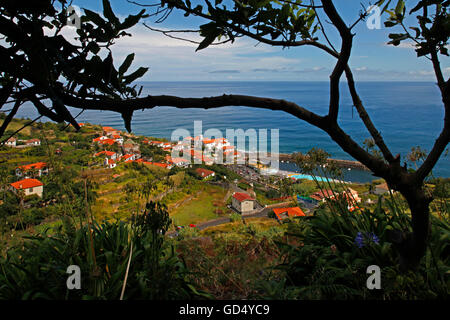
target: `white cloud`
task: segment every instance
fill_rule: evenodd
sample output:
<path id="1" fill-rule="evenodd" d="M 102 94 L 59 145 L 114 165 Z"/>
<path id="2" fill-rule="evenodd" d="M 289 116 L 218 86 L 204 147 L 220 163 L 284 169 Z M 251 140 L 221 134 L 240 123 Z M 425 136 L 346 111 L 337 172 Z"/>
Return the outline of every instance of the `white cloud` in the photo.
<path id="1" fill-rule="evenodd" d="M 402 42 L 396 47 L 401 48 L 410 49 L 414 49 L 416 48 L 415 43 L 411 42 Z"/>
<path id="2" fill-rule="evenodd" d="M 219 79 L 223 77 L 219 74 L 232 70 L 236 75 L 232 78 L 239 78 L 239 74 L 258 68 L 287 69 L 292 69 L 299 66 L 301 59 L 285 58 L 280 48 L 275 48 L 265 45 L 259 45 L 255 46 L 256 42 L 248 39 L 239 38 L 233 44 L 229 43 L 210 47 L 196 52 L 197 44 L 169 38 L 160 33 L 152 31 L 141 25 L 133 28 L 130 32 L 134 36 L 118 39 L 112 49 L 115 60 L 122 61 L 126 55 L 132 52 L 136 53 L 135 66 L 146 66 L 150 67 L 149 77 L 142 80 L 163 80 L 167 78 L 200 80 L 200 78 L 207 79 Z M 201 37 L 189 34 L 191 40 L 201 41 Z M 177 74 L 177 78 L 172 78 Z"/>

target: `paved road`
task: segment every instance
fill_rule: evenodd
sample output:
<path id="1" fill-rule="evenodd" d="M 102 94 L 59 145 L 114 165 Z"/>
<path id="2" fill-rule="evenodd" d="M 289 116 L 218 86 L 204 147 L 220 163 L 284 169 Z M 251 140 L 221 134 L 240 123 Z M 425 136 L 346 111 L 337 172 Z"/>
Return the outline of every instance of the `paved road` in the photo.
<path id="1" fill-rule="evenodd" d="M 291 202 L 283 202 L 276 204 L 272 205 L 269 207 L 263 208 L 258 212 L 251 214 L 242 216 L 245 224 L 245 219 L 250 218 L 266 218 L 271 219 L 267 216 L 273 208 L 280 207 L 284 207 L 290 203 Z M 203 230 L 207 228 L 216 226 L 228 223 L 232 222 L 231 221 L 229 217 L 223 217 L 215 219 L 196 225 L 198 230 Z M 177 235 L 177 231 L 171 231 L 166 234 L 167 236 L 173 237 Z"/>

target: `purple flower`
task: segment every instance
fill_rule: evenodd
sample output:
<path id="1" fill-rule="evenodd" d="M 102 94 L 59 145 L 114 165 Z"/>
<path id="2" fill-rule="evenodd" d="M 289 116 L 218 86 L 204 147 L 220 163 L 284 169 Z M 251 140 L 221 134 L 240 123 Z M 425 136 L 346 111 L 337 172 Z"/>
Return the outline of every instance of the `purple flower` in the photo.
<path id="1" fill-rule="evenodd" d="M 360 232 L 358 232 L 356 237 L 355 238 L 355 244 L 359 247 L 357 248 L 362 248 L 364 245 L 364 241 L 363 234 Z"/>
<path id="2" fill-rule="evenodd" d="M 369 239 L 373 242 L 377 244 L 379 244 L 379 239 L 374 233 L 370 233 L 369 235 Z"/>
<path id="3" fill-rule="evenodd" d="M 373 233 L 366 233 L 358 232 L 355 238 L 355 244 L 358 248 L 362 248 L 363 247 L 367 244 L 371 242 L 376 243 L 374 244 L 379 244 L 379 238 Z"/>

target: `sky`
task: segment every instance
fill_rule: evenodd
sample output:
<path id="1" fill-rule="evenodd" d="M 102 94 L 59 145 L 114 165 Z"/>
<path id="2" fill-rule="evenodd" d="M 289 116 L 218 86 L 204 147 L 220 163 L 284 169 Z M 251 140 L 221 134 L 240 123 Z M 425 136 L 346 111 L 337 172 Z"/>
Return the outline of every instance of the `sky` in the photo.
<path id="1" fill-rule="evenodd" d="M 136 53 L 134 67 L 144 66 L 150 69 L 141 80 L 148 81 L 328 81 L 336 60 L 317 48 L 310 47 L 301 47 L 285 49 L 262 44 L 245 37 L 237 39 L 233 44 L 229 43 L 211 47 L 195 52 L 197 45 L 183 41 L 171 39 L 157 32 L 151 31 L 140 23 L 128 31 L 132 36 L 119 39 L 112 48 L 115 63 L 119 66 L 129 53 Z M 399 29 L 385 28 L 382 22 L 380 29 L 369 29 L 366 22 L 361 22 L 354 28 L 354 44 L 349 64 L 353 71 L 356 81 L 435 81 L 431 62 L 424 57 L 418 58 L 411 43 L 406 42 L 397 47 L 387 45 L 389 32 L 400 33 Z M 157 17 L 144 18 L 145 23 L 155 28 L 167 30 L 180 29 L 196 29 L 207 21 L 193 16 L 186 17 L 180 12 L 175 11 L 162 23 L 156 23 Z M 344 21 L 349 25 L 356 21 L 362 8 L 361 0 L 336 0 L 335 4 Z M 142 8 L 125 0 L 111 0 L 111 7 L 122 21 L 128 14 L 137 14 Z M 73 5 L 81 9 L 85 8 L 102 13 L 102 0 L 74 0 Z M 340 48 L 340 40 L 336 31 L 331 24 L 325 23 L 327 33 L 336 48 Z M 446 77 L 450 77 L 450 62 L 448 57 L 440 56 L 442 69 Z M 64 34 L 68 38 L 74 35 L 74 29 L 66 26 Z M 407 21 L 410 26 L 414 25 L 416 18 L 412 17 Z M 156 3 L 152 0 L 139 0 L 145 4 Z M 202 40 L 194 34 L 189 37 L 194 40 Z M 154 8 L 148 8 L 148 13 L 154 12 Z M 363 4 L 368 6 L 368 1 L 363 0 Z M 191 0 L 193 4 L 200 1 Z M 322 12 L 322 20 L 325 20 Z"/>

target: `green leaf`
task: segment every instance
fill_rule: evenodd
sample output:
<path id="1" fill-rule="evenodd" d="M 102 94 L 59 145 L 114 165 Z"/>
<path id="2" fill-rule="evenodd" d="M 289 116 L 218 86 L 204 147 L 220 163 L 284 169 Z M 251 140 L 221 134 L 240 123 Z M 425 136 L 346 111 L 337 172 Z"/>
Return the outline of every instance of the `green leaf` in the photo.
<path id="1" fill-rule="evenodd" d="M 392 27 L 396 25 L 397 25 L 397 23 L 392 21 L 385 21 L 384 23 L 385 27 Z"/>
<path id="2" fill-rule="evenodd" d="M 123 83 L 128 84 L 141 77 L 147 72 L 149 68 L 143 67 L 141 67 L 136 70 L 136 71 L 129 75 L 124 77 L 125 82 Z"/>
<path id="3" fill-rule="evenodd" d="M 88 44 L 86 49 L 94 54 L 96 54 L 100 51 L 100 47 L 98 45 L 95 41 L 90 41 L 92 42 L 88 42 L 90 43 Z"/>
<path id="4" fill-rule="evenodd" d="M 141 10 L 137 15 L 131 15 L 126 18 L 122 24 L 121 24 L 119 29 L 122 30 L 130 28 L 137 24 L 139 21 L 143 16 L 145 12 L 145 9 Z"/>
<path id="5" fill-rule="evenodd" d="M 201 50 L 208 47 L 215 39 L 217 37 L 214 35 L 207 35 L 199 45 L 196 50 L 197 51 Z"/>
<path id="6" fill-rule="evenodd" d="M 388 1 L 387 2 L 385 6 L 384 6 L 381 12 L 382 15 L 385 11 L 387 11 L 389 4 L 390 6 L 391 0 L 390 0 Z"/>
<path id="7" fill-rule="evenodd" d="M 200 26 L 200 34 L 205 37 L 204 38 L 196 50 L 197 51 L 201 50 L 207 47 L 221 34 L 221 30 L 214 21 Z"/>
<path id="8" fill-rule="evenodd" d="M 86 9 L 84 9 L 86 18 L 94 23 L 98 26 L 101 27 L 105 25 L 106 23 L 106 21 L 105 20 L 101 18 L 101 16 L 94 12 L 90 10 Z"/>
<path id="9" fill-rule="evenodd" d="M 410 10 L 410 14 L 411 14 L 419 10 L 425 5 L 424 1 L 419 1 L 419 2 L 414 8 Z"/>
<path id="10" fill-rule="evenodd" d="M 410 27 L 410 29 L 414 30 L 416 33 L 415 38 L 418 38 L 420 36 L 421 32 L 419 28 L 415 27 Z"/>
<path id="11" fill-rule="evenodd" d="M 110 4 L 109 0 L 103 0 L 103 13 L 104 15 L 108 20 L 111 23 L 115 26 L 117 27 L 121 24 L 120 23 L 119 19 L 115 16 L 110 5 Z"/>
<path id="12" fill-rule="evenodd" d="M 118 73 L 119 71 L 119 75 L 123 75 L 128 70 L 131 65 L 131 64 L 134 59 L 135 55 L 136 54 L 132 53 L 128 55 L 122 64 L 119 68 Z"/>
<path id="13" fill-rule="evenodd" d="M 404 12 L 405 7 L 405 3 L 404 0 L 399 0 L 395 9 L 395 12 L 397 16 L 402 16 Z"/>

